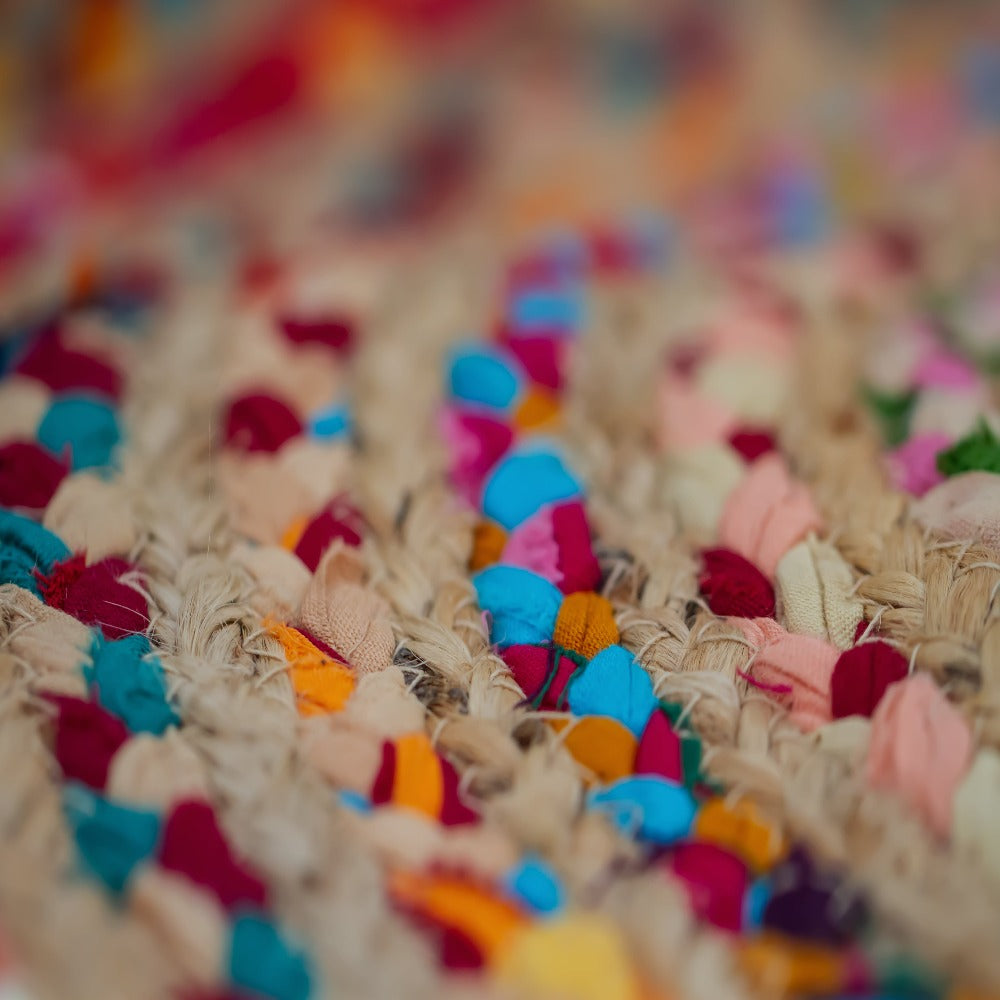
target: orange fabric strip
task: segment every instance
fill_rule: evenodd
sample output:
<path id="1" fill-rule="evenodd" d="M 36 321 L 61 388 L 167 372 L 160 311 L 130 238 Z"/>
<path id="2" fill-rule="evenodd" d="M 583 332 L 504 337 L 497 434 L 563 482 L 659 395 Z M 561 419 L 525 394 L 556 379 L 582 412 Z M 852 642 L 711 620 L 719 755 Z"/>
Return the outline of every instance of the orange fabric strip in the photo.
<path id="1" fill-rule="evenodd" d="M 440 761 L 428 737 L 423 733 L 412 733 L 395 740 L 396 765 L 392 796 L 393 803 L 399 806 L 408 807 L 435 818 L 440 816 L 444 798 L 444 785 Z"/>

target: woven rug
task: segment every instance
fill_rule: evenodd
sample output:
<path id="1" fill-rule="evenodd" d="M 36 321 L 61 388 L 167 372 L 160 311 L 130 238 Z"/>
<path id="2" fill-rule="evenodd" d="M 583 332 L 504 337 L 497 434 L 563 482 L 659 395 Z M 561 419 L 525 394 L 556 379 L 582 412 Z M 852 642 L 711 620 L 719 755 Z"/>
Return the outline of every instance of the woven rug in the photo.
<path id="1" fill-rule="evenodd" d="M 462 3 L 130 4 L 12 5 L 7 60 L 22 86 L 5 97 L 0 272 L 0 997 L 207 1000 L 472 997 L 652 1000 L 841 996 L 981 1000 L 1000 996 L 1000 158 L 1000 33 L 990 5 Z M 192 85 L 186 67 L 218 65 Z"/>

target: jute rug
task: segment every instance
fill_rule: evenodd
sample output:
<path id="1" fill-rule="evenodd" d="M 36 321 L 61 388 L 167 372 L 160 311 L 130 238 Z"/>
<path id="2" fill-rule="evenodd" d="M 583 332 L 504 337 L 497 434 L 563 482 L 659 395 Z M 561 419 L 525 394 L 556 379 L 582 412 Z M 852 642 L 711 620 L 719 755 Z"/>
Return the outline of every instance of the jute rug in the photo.
<path id="1" fill-rule="evenodd" d="M 298 9 L 251 70 L 161 133 L 154 164 L 59 160 L 24 136 L 0 228 L 11 252 L 0 274 L 0 964 L 5 998 L 579 998 L 583 1000 L 841 996 L 983 999 L 1000 995 L 1000 425 L 995 389 L 1000 365 L 1000 56 L 983 6 L 872 8 L 831 19 L 781 3 L 733 21 L 712 6 L 648 11 L 575 3 L 492 9 L 455 28 L 449 3 L 434 4 L 431 37 L 386 4 Z M 98 17 L 80 36 L 132 52 Z M 254 4 L 206 32 L 267 22 Z M 94 65 L 82 60 L 72 94 L 93 97 Z"/>

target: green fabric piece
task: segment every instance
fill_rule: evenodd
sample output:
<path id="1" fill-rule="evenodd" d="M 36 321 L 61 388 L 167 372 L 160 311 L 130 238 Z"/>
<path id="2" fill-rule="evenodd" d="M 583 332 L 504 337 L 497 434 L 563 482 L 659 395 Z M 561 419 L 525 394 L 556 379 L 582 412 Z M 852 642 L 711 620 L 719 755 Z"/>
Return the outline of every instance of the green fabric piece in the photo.
<path id="1" fill-rule="evenodd" d="M 233 924 L 229 962 L 231 980 L 237 986 L 273 1000 L 308 1000 L 312 990 L 312 975 L 309 961 L 305 953 L 288 942 L 279 929 L 263 914 L 245 913 L 236 918 Z"/>
<path id="2" fill-rule="evenodd" d="M 661 700 L 659 703 L 660 708 L 667 716 L 671 724 L 672 728 L 676 729 L 684 712 L 684 706 L 679 703 Z"/>
<path id="3" fill-rule="evenodd" d="M 885 393 L 866 385 L 863 390 L 864 399 L 878 421 L 883 439 L 888 446 L 895 447 L 903 443 L 908 438 L 910 421 L 919 394 L 916 389 L 902 394 Z"/>
<path id="4" fill-rule="evenodd" d="M 577 651 L 560 646 L 557 644 L 552 644 L 552 648 L 557 656 L 564 656 L 572 661 L 579 667 L 585 667 L 589 661 L 586 656 L 577 652 Z"/>
<path id="5" fill-rule="evenodd" d="M 145 860 L 154 855 L 160 838 L 160 818 L 157 813 L 116 803 L 73 781 L 63 791 L 63 806 L 69 826 L 73 834 L 79 856 L 85 867 L 116 895 L 122 893 L 133 870 Z"/>
<path id="6" fill-rule="evenodd" d="M 680 740 L 681 757 L 684 783 L 686 787 L 692 788 L 701 781 L 702 742 L 697 736 L 689 735 L 681 735 Z"/>
<path id="7" fill-rule="evenodd" d="M 887 995 L 914 998 L 914 1000 L 938 1000 L 944 995 L 945 985 L 942 977 L 915 958 L 910 956 L 900 955 L 876 962 L 876 980 L 880 991 Z"/>
<path id="8" fill-rule="evenodd" d="M 165 677 L 158 659 L 150 656 L 150 643 L 144 635 L 136 634 L 114 641 L 106 640 L 98 631 L 91 649 L 92 664 L 84 670 L 86 678 L 96 695 L 99 704 L 124 722 L 133 733 L 143 732 L 159 735 L 171 725 L 179 724 L 179 718 L 168 702 Z"/>
<path id="9" fill-rule="evenodd" d="M 970 471 L 984 471 L 1000 474 L 1000 442 L 985 421 L 981 419 L 978 427 L 968 435 L 937 455 L 937 468 L 944 475 L 949 477 Z"/>
<path id="10" fill-rule="evenodd" d="M 1000 351 L 991 351 L 980 358 L 978 362 L 979 366 L 986 374 L 994 376 L 1000 376 Z"/>

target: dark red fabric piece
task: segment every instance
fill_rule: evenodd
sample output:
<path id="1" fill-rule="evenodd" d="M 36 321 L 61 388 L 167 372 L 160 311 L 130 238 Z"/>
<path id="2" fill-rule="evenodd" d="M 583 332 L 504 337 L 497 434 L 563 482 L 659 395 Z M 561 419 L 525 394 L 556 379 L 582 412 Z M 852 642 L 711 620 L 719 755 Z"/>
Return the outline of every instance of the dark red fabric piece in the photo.
<path id="1" fill-rule="evenodd" d="M 635 269 L 639 260 L 634 246 L 625 234 L 611 229 L 600 229 L 591 234 L 589 244 L 592 266 L 600 274 L 622 274 Z"/>
<path id="2" fill-rule="evenodd" d="M 555 674 L 541 702 L 541 707 L 560 710 L 566 708 L 566 700 L 568 696 L 567 688 L 574 675 L 580 668 L 579 664 L 570 657 L 558 651 L 554 651 L 553 656 L 555 660 Z"/>
<path id="3" fill-rule="evenodd" d="M 553 651 L 551 648 L 538 645 L 513 645 L 503 650 L 500 655 L 511 671 L 513 677 L 524 692 L 526 699 L 531 700 L 538 694 L 551 668 Z"/>
<path id="4" fill-rule="evenodd" d="M 217 90 L 183 106 L 152 145 L 152 156 L 172 160 L 201 149 L 219 139 L 261 124 L 292 105 L 301 96 L 303 80 L 301 68 L 292 54 L 277 50 L 255 54 L 229 74 Z"/>
<path id="5" fill-rule="evenodd" d="M 561 708 L 560 700 L 572 675 L 577 669 L 577 664 L 570 658 L 547 646 L 513 645 L 502 651 L 501 656 L 510 669 L 515 680 L 524 692 L 528 701 L 533 700 L 541 690 L 555 666 L 555 674 L 538 707 L 553 709 Z M 558 665 L 554 662 L 558 654 Z"/>
<path id="6" fill-rule="evenodd" d="M 473 439 L 478 448 L 475 453 L 471 453 L 472 444 L 470 441 L 470 454 L 461 456 L 452 472 L 456 482 L 471 489 L 474 494 L 478 492 L 488 472 L 512 445 L 514 435 L 512 428 L 503 422 L 481 414 L 462 412 L 458 412 L 457 419 L 462 430 Z"/>
<path id="7" fill-rule="evenodd" d="M 540 689 L 551 667 L 553 650 L 549 647 L 538 645 L 512 645 L 501 651 L 500 655 L 509 668 L 515 680 L 524 692 L 527 699 L 533 699 Z"/>
<path id="8" fill-rule="evenodd" d="M 230 405 L 224 419 L 224 440 L 227 445 L 248 452 L 276 452 L 286 442 L 302 433 L 302 425 L 298 417 L 286 403 L 266 393 L 253 393 L 237 398 Z"/>
<path id="9" fill-rule="evenodd" d="M 26 441 L 12 441 L 0 446 L 0 506 L 11 508 L 26 508 L 36 510 L 45 508 L 69 469 L 38 444 Z"/>
<path id="10" fill-rule="evenodd" d="M 564 342 L 572 339 L 575 335 L 574 329 L 564 323 L 546 323 L 532 324 L 529 329 L 515 324 L 511 318 L 502 323 L 496 338 L 499 342 L 505 346 L 518 340 L 550 340 L 558 342 Z"/>
<path id="11" fill-rule="evenodd" d="M 717 615 L 752 618 L 759 617 L 773 617 L 775 610 L 775 597 L 772 585 L 758 568 L 736 552 L 722 548 L 706 549 L 701 553 L 703 566 L 699 579 L 699 586 L 711 610 Z"/>
<path id="12" fill-rule="evenodd" d="M 729 437 L 729 444 L 748 462 L 752 462 L 761 456 L 775 450 L 776 444 L 773 435 L 766 430 L 744 427 L 739 427 Z"/>
<path id="13" fill-rule="evenodd" d="M 294 626 L 297 631 L 325 655 L 337 662 L 348 665 L 347 660 L 343 657 L 327 643 L 317 637 L 301 623 Z"/>
<path id="14" fill-rule="evenodd" d="M 48 576 L 38 576 L 40 590 L 46 603 L 71 615 L 86 625 L 98 625 L 106 638 L 114 640 L 136 633 L 145 632 L 149 625 L 148 608 L 145 598 L 133 588 L 119 582 L 119 577 L 135 568 L 124 560 L 108 558 L 88 567 L 82 553 L 55 565 Z"/>
<path id="15" fill-rule="evenodd" d="M 356 331 L 353 320 L 346 316 L 334 315 L 320 318 L 301 318 L 293 316 L 286 316 L 280 319 L 279 324 L 286 337 L 294 344 L 314 343 L 326 347 L 338 354 L 344 356 L 348 355 L 353 348 Z"/>
<path id="16" fill-rule="evenodd" d="M 480 817 L 477 813 L 461 801 L 458 790 L 459 778 L 457 771 L 447 760 L 441 757 L 441 771 L 443 786 L 443 798 L 441 811 L 439 819 L 442 825 L 449 826 L 468 824 L 478 822 Z"/>
<path id="17" fill-rule="evenodd" d="M 562 389 L 564 382 L 564 340 L 556 337 L 529 336 L 531 337 L 513 337 L 506 339 L 505 346 L 518 360 L 531 380 L 538 385 L 556 392 Z"/>
<path id="18" fill-rule="evenodd" d="M 484 475 L 489 471 L 500 457 L 506 453 L 513 441 L 513 431 L 511 427 L 499 420 L 480 414 L 462 413 L 459 418 L 464 428 L 477 439 L 480 449 L 476 469 Z"/>
<path id="19" fill-rule="evenodd" d="M 384 741 L 382 747 L 382 761 L 373 783 L 370 796 L 371 802 L 375 805 L 383 804 L 391 801 L 395 775 L 396 757 L 395 745 L 390 741 Z"/>
<path id="20" fill-rule="evenodd" d="M 85 554 L 79 553 L 63 561 L 53 564 L 51 572 L 47 575 L 35 572 L 42 598 L 49 606 L 62 609 L 70 590 L 87 568 Z"/>
<path id="21" fill-rule="evenodd" d="M 650 716 L 637 748 L 634 769 L 635 774 L 658 775 L 677 782 L 683 782 L 683 761 L 680 740 L 664 711 L 657 710 Z"/>
<path id="22" fill-rule="evenodd" d="M 62 342 L 59 327 L 53 324 L 40 334 L 15 369 L 19 374 L 37 379 L 55 392 L 63 392 L 71 390 L 90 390 L 115 402 L 119 400 L 122 388 L 122 379 L 119 372 L 103 361 L 88 354 L 68 349 Z"/>
<path id="23" fill-rule="evenodd" d="M 684 885 L 693 911 L 699 919 L 731 932 L 740 932 L 743 922 L 743 902 L 750 880 L 746 864 L 738 857 L 716 845 L 708 843 L 684 843 L 675 849 L 670 860 L 671 869 Z"/>
<path id="24" fill-rule="evenodd" d="M 294 549 L 295 553 L 311 571 L 315 572 L 324 553 L 337 538 L 341 539 L 349 546 L 356 547 L 360 545 L 362 540 L 361 533 L 363 526 L 361 516 L 352 507 L 335 511 L 332 507 L 327 507 L 312 519 L 303 531 Z"/>
<path id="25" fill-rule="evenodd" d="M 383 209 L 391 207 L 392 223 L 425 221 L 441 210 L 468 181 L 477 151 L 477 138 L 467 118 L 446 116 L 445 120 L 419 123 L 403 136 L 394 153 L 394 162 L 400 176 L 407 180 L 396 193 L 391 205 L 383 205 Z"/>
<path id="26" fill-rule="evenodd" d="M 908 671 L 908 660 L 893 647 L 883 641 L 865 642 L 841 653 L 835 666 L 831 681 L 831 708 L 834 719 L 853 715 L 871 716 L 889 685 L 906 678 Z"/>
<path id="27" fill-rule="evenodd" d="M 242 903 L 263 908 L 267 901 L 267 886 L 249 866 L 235 856 L 218 824 L 214 811 L 208 803 L 198 800 L 185 800 L 174 805 L 164 825 L 159 861 L 163 869 L 178 873 L 212 892 L 224 907 L 231 909 Z"/>
<path id="28" fill-rule="evenodd" d="M 66 779 L 79 781 L 98 791 L 105 789 L 110 763 L 115 753 L 129 737 L 129 732 L 124 723 L 96 703 L 68 696 L 46 695 L 47 699 L 57 707 L 58 713 L 55 724 L 54 755 Z"/>
<path id="29" fill-rule="evenodd" d="M 558 550 L 558 567 L 563 577 L 558 588 L 565 594 L 598 589 L 601 574 L 599 565 L 592 548 L 589 525 L 582 503 L 578 500 L 555 506 L 552 513 L 553 534 Z"/>
<path id="30" fill-rule="evenodd" d="M 240 273 L 240 286 L 245 291 L 255 293 L 268 291 L 275 286 L 282 273 L 282 266 L 279 260 L 264 254 L 258 254 L 245 260 Z"/>
<path id="31" fill-rule="evenodd" d="M 439 946 L 439 953 L 441 964 L 449 970 L 462 971 L 468 971 L 482 968 L 485 964 L 485 957 L 473 940 L 463 932 L 454 927 L 442 926 L 440 931 Z"/>
<path id="32" fill-rule="evenodd" d="M 875 228 L 872 241 L 876 252 L 888 271 L 895 274 L 905 274 L 914 272 L 919 268 L 922 258 L 922 250 L 919 239 L 915 231 L 901 225 L 887 224 Z"/>

